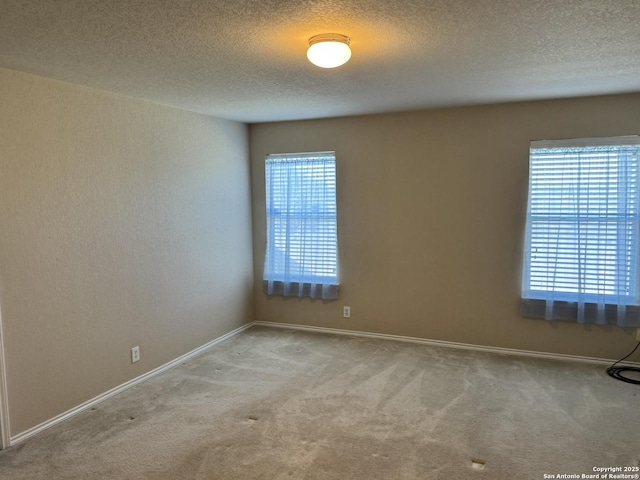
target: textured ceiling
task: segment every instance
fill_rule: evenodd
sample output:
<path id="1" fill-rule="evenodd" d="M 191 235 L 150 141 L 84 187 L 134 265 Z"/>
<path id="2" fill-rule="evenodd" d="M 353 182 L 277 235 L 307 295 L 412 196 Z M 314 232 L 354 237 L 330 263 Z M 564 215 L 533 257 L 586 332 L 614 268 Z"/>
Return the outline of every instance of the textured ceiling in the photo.
<path id="1" fill-rule="evenodd" d="M 182 0 L 0 0 L 0 66 L 124 94 L 201 113 L 247 122 L 310 118 L 405 110 L 443 106 L 640 91 L 640 0 Z M 327 31 L 350 35 L 353 55 L 349 64 L 334 70 L 322 70 L 306 61 L 307 38 Z"/>

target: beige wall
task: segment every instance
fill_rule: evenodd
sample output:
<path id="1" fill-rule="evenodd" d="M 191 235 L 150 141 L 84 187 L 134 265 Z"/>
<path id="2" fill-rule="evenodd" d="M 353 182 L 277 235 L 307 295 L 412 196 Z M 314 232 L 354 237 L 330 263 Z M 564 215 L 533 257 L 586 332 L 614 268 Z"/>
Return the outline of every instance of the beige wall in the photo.
<path id="1" fill-rule="evenodd" d="M 385 333 L 485 345 L 611 358 L 623 355 L 634 345 L 634 331 L 615 328 L 550 323 L 519 318 L 518 303 L 527 179 L 528 145 L 530 139 L 640 134 L 640 94 L 633 95 L 449 109 L 359 117 L 252 125 L 249 140 L 246 126 L 176 110 L 112 94 L 0 69 L 0 306 L 4 326 L 11 434 L 15 435 L 201 345 L 253 319 Z M 341 299 L 336 302 L 269 298 L 260 291 L 264 248 L 264 154 L 336 149 L 338 166 Z M 248 146 L 251 150 L 255 276 L 252 271 Z M 130 347 L 141 345 L 142 361 L 130 364 Z M 352 305 L 352 319 L 342 319 L 341 305 Z"/>
<path id="2" fill-rule="evenodd" d="M 4 327 L 11 432 L 14 436 L 128 380 L 134 378 L 252 320 L 252 259 L 247 126 L 215 119 L 98 91 L 0 69 L 0 302 Z M 142 356 L 140 363 L 130 363 L 130 347 L 140 345 Z"/>
<path id="3" fill-rule="evenodd" d="M 320 326 L 529 350 L 609 358 L 623 356 L 634 346 L 634 330 L 549 322 L 519 318 L 519 303 L 523 229 L 526 210 L 529 141 L 533 139 L 640 134 L 640 94 L 618 96 L 458 108 L 395 114 L 253 125 L 250 130 L 254 227 L 255 312 L 257 320 Z M 260 289 L 265 240 L 264 154 L 321 150 L 337 151 L 341 298 L 338 302 L 267 298 Z M 352 319 L 342 319 L 341 305 L 351 305 Z"/>

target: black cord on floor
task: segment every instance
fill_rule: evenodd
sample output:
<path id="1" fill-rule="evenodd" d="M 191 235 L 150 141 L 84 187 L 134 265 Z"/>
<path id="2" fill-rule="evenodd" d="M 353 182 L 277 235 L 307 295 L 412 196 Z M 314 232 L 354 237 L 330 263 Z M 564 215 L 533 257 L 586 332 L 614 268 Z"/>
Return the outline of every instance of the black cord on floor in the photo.
<path id="1" fill-rule="evenodd" d="M 615 379 L 629 383 L 633 384 L 640 385 L 640 380 L 630 378 L 623 375 L 623 372 L 627 372 L 631 371 L 640 373 L 640 367 L 622 366 L 615 366 L 619 363 L 623 361 L 632 355 L 640 346 L 640 342 L 639 341 L 635 348 L 627 355 L 623 358 L 617 361 L 606 370 L 607 374 Z"/>

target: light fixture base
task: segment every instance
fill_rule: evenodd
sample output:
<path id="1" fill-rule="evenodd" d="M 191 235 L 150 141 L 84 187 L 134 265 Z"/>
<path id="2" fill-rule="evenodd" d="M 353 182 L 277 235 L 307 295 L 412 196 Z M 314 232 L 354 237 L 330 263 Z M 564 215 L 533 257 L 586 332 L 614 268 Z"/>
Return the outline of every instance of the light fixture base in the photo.
<path id="1" fill-rule="evenodd" d="M 346 44 L 348 47 L 350 44 L 350 37 L 345 35 L 334 33 L 327 33 L 323 34 L 320 34 L 313 36 L 309 39 L 309 46 L 313 45 L 320 42 L 337 42 Z"/>

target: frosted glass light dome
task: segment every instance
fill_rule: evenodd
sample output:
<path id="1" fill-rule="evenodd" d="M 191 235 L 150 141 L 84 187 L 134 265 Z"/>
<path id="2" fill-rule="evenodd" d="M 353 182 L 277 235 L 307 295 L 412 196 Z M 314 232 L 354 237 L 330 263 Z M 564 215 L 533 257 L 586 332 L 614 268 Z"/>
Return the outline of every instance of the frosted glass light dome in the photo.
<path id="1" fill-rule="evenodd" d="M 322 68 L 334 68 L 345 64 L 351 57 L 351 51 L 349 45 L 351 39 L 347 36 L 339 34 L 321 34 L 309 38 L 309 47 L 307 51 L 307 56 L 310 62 Z"/>

